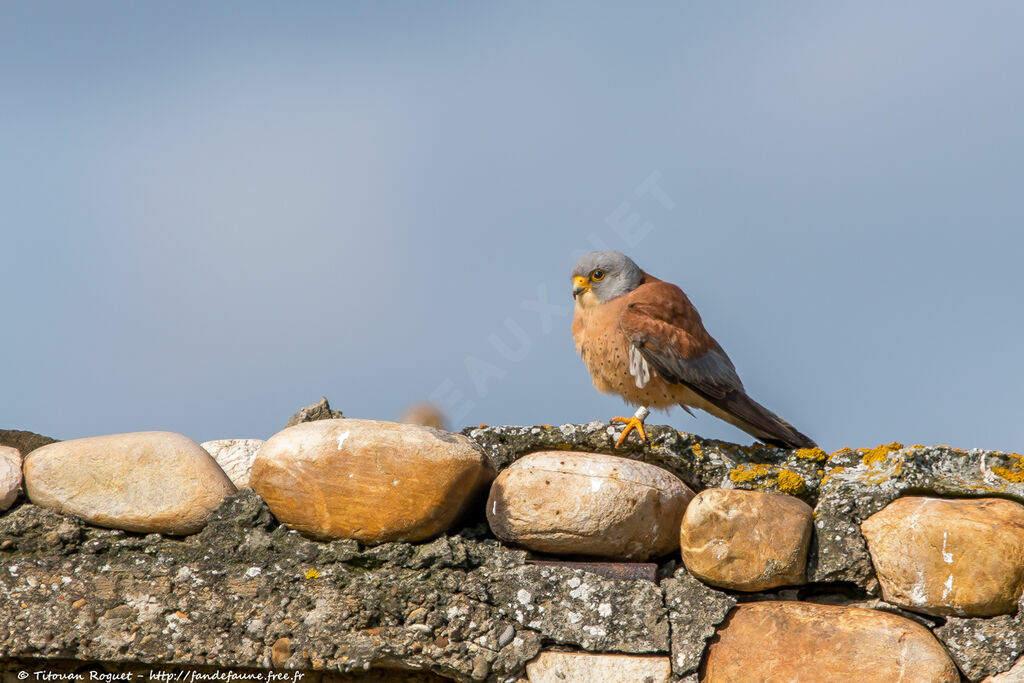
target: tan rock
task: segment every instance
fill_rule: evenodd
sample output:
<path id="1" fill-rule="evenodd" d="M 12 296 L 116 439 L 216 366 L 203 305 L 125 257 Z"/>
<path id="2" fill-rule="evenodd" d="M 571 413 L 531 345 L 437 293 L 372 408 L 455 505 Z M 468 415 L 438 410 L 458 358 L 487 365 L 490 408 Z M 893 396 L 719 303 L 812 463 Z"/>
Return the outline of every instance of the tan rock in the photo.
<path id="1" fill-rule="evenodd" d="M 751 591 L 805 583 L 807 554 L 812 533 L 813 511 L 806 503 L 794 497 L 770 492 L 742 490 L 707 489 L 696 496 L 687 507 L 681 526 L 680 543 L 683 562 L 692 575 L 711 585 L 738 590 Z"/>
<path id="2" fill-rule="evenodd" d="M 225 439 L 204 442 L 200 445 L 208 451 L 238 489 L 248 488 L 252 464 L 264 441 L 257 439 Z"/>
<path id="3" fill-rule="evenodd" d="M 898 499 L 862 523 L 861 527 L 886 600 L 911 610 L 938 616 L 952 615 L 982 617 L 1013 613 L 1024 588 L 1024 506 L 1008 500 L 991 498 L 969 499 L 943 499 L 927 497 L 906 497 Z"/>
<path id="4" fill-rule="evenodd" d="M 491 530 L 501 539 L 540 552 L 560 554 L 597 556 L 623 560 L 645 560 L 675 551 L 678 547 L 678 529 L 684 510 L 695 494 L 674 475 L 653 465 L 612 455 L 558 451 L 544 451 L 526 455 L 501 472 L 492 485 L 486 511 Z"/>
<path id="5" fill-rule="evenodd" d="M 646 683 L 668 683 L 671 679 L 671 664 L 669 658 L 664 656 L 652 656 L 558 652 L 542 652 L 539 656 L 526 665 L 528 683 L 609 683 L 613 682 Z"/>
<path id="6" fill-rule="evenodd" d="M 422 426 L 354 419 L 328 419 L 298 424 L 274 435 L 263 445 L 253 464 L 250 483 L 280 521 L 311 537 L 323 539 L 355 539 L 367 544 L 398 540 L 415 541 L 427 539 L 445 531 L 494 477 L 494 472 L 481 448 L 467 437 Z"/>
<path id="7" fill-rule="evenodd" d="M 180 434 L 154 431 L 110 435 L 58 442 L 34 450 L 25 459 L 24 471 L 26 492 L 30 500 L 37 505 L 81 517 L 92 524 L 142 533 L 156 532 L 179 535 L 197 532 L 204 526 L 207 518 L 224 497 L 235 492 L 235 487 L 209 454 L 195 442 Z"/>
<path id="8" fill-rule="evenodd" d="M 17 497 L 19 489 L 22 483 L 22 458 L 18 449 L 12 447 L 0 446 L 0 512 L 8 509 L 13 504 Z"/>
<path id="9" fill-rule="evenodd" d="M 750 681 L 790 681 L 855 683 L 957 683 L 960 679 L 959 672 L 942 646 L 925 627 L 901 616 L 870 610 L 796 602 L 756 602 L 743 604 L 735 608 L 710 644 L 701 679 L 703 683 L 746 683 Z"/>

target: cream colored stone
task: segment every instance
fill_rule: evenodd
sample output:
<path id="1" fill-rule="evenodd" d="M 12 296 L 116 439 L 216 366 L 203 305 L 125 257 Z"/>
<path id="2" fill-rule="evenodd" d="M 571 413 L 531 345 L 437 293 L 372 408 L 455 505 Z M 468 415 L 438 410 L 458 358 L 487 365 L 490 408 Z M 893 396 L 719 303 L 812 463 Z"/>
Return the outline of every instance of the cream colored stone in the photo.
<path id="1" fill-rule="evenodd" d="M 528 683 L 611 683 L 615 682 L 630 683 L 668 683 L 671 679 L 671 664 L 668 657 L 615 654 L 602 654 L 559 652 L 544 652 L 526 665 Z"/>
<path id="2" fill-rule="evenodd" d="M 674 475 L 654 465 L 610 455 L 559 451 L 544 451 L 526 455 L 501 472 L 492 485 L 486 511 L 492 531 L 502 540 L 544 553 L 596 556 L 622 560 L 643 560 L 673 552 L 678 548 L 678 529 L 684 510 L 695 494 Z"/>
<path id="3" fill-rule="evenodd" d="M 681 526 L 680 543 L 683 562 L 692 575 L 711 585 L 737 590 L 754 591 L 786 585 L 798 585 L 806 582 L 807 553 L 812 533 L 813 511 L 806 503 L 794 497 L 762 491 L 707 489 L 696 496 L 687 507 Z"/>
<path id="4" fill-rule="evenodd" d="M 1008 500 L 992 498 L 966 499 L 945 499 L 926 497 L 906 497 L 898 499 L 862 523 L 861 527 L 886 600 L 911 610 L 938 616 L 952 615 L 982 617 L 1013 613 L 1024 588 L 1024 506 Z"/>
<path id="5" fill-rule="evenodd" d="M 960 675 L 944 648 L 925 627 L 901 616 L 870 610 L 796 602 L 756 602 L 738 605 L 719 629 L 717 637 L 710 644 L 704 667 L 703 683 L 747 683 L 751 681 L 791 681 L 853 683 L 959 683 Z"/>
<path id="6" fill-rule="evenodd" d="M 298 424 L 274 435 L 263 445 L 254 462 L 249 484 L 265 500 L 278 520 L 307 535 L 319 539 L 355 539 L 365 543 L 425 540 L 446 531 L 495 475 L 482 449 L 467 437 L 423 426 L 354 419 L 330 419 Z"/>
<path id="7" fill-rule="evenodd" d="M 110 435 L 57 442 L 34 450 L 26 458 L 24 468 L 26 493 L 33 504 L 81 517 L 92 524 L 142 533 L 156 532 L 179 535 L 194 533 L 202 529 L 209 515 L 235 488 L 207 451 L 187 437 L 175 433 L 154 431 Z"/>
<path id="8" fill-rule="evenodd" d="M 238 489 L 248 488 L 252 464 L 264 441 L 257 439 L 225 439 L 204 442 L 200 445 L 210 453 Z"/>
<path id="9" fill-rule="evenodd" d="M 15 501 L 22 482 L 22 458 L 19 450 L 12 447 L 0 446 L 0 512 L 8 509 Z"/>

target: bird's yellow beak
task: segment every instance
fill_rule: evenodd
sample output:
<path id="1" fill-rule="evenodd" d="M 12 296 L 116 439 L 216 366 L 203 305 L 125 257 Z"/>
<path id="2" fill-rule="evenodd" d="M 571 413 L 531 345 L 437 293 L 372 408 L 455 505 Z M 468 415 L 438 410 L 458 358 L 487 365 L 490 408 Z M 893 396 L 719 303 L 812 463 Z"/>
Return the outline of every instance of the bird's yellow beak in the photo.
<path id="1" fill-rule="evenodd" d="M 574 276 L 573 281 L 572 293 L 574 299 L 582 293 L 590 290 L 591 288 L 590 284 L 587 278 L 583 276 Z"/>

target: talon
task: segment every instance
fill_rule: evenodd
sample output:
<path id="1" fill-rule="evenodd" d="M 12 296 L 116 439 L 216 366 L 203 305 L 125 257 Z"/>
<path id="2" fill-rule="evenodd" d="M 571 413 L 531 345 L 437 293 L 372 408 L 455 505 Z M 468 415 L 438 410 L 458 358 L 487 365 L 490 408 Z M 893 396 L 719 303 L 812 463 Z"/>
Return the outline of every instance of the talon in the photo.
<path id="1" fill-rule="evenodd" d="M 636 416 L 627 418 L 623 417 L 615 417 L 611 418 L 610 422 L 615 423 L 620 423 L 625 424 L 624 428 L 615 444 L 614 448 L 621 448 L 631 431 L 635 430 L 639 435 L 642 443 L 648 441 L 644 429 L 644 421 Z"/>

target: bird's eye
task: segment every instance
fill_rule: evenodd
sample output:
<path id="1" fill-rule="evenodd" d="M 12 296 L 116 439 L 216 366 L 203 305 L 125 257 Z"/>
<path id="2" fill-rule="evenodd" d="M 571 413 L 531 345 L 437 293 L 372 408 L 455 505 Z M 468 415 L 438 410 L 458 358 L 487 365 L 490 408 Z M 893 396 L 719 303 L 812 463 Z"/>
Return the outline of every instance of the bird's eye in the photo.
<path id="1" fill-rule="evenodd" d="M 602 280 L 605 276 L 605 271 L 598 269 L 592 272 L 590 276 L 593 281 L 598 281 Z"/>

